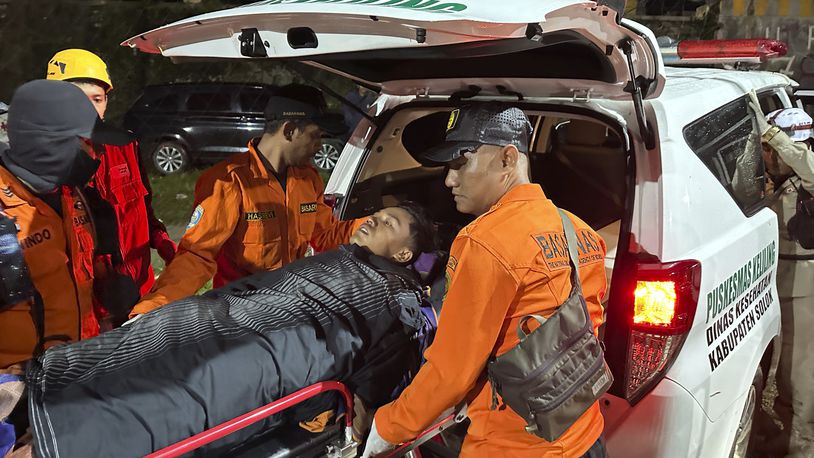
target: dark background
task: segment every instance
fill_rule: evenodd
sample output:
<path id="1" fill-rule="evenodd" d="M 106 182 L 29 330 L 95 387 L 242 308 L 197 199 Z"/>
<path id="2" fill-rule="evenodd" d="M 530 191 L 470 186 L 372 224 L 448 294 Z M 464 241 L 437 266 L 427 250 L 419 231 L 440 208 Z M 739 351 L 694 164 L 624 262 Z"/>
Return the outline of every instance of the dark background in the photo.
<path id="1" fill-rule="evenodd" d="M 145 54 L 119 45 L 127 38 L 186 17 L 250 3 L 252 1 L 218 0 L 0 0 L 0 101 L 9 103 L 15 88 L 26 81 L 45 77 L 47 61 L 58 51 L 70 48 L 83 48 L 98 54 L 107 64 L 114 87 L 110 99 L 106 118 L 117 121 L 138 97 L 145 85 L 168 82 L 219 81 L 282 84 L 294 81 L 304 82 L 299 75 L 280 65 L 267 61 L 216 62 L 173 64 L 169 59 L 159 55 Z M 318 79 L 341 94 L 345 94 L 353 85 L 347 81 L 322 73 Z M 336 105 L 337 101 L 329 99 L 329 105 Z"/>
<path id="2" fill-rule="evenodd" d="M 308 83 L 286 67 L 269 61 L 210 62 L 173 64 L 169 59 L 159 55 L 145 54 L 119 45 L 123 40 L 182 18 L 251 3 L 255 0 L 0 0 L 0 101 L 8 103 L 15 88 L 26 81 L 44 77 L 48 60 L 58 51 L 70 48 L 85 48 L 97 54 L 107 63 L 114 87 L 109 104 L 107 118 L 117 121 L 139 96 L 144 86 L 153 83 L 209 81 L 249 82 L 284 84 L 294 81 Z M 640 17 L 658 35 L 664 34 L 679 38 L 711 38 L 717 28 L 717 7 L 721 0 L 642 0 L 625 2 L 621 0 L 599 0 L 615 8 L 624 9 L 624 16 Z M 318 79 L 340 94 L 345 94 L 354 86 L 350 82 L 323 72 Z M 692 16 L 697 7 L 706 3 L 711 9 L 711 14 L 690 18 L 678 28 L 663 15 Z M 328 96 L 328 104 L 336 107 L 338 102 Z"/>

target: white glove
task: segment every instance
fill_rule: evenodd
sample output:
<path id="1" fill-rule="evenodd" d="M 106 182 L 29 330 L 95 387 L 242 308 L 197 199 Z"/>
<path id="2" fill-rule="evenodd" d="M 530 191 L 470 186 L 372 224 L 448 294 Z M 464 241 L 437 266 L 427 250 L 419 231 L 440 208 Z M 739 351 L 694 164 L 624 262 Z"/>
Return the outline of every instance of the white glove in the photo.
<path id="1" fill-rule="evenodd" d="M 749 106 L 753 113 L 755 117 L 755 126 L 757 129 L 759 135 L 762 135 L 771 128 L 771 127 L 767 121 L 765 115 L 762 111 L 757 95 L 754 90 L 751 90 L 749 94 L 750 97 Z"/>
<path id="2" fill-rule="evenodd" d="M 122 326 L 130 324 L 134 322 L 139 319 L 142 315 L 143 314 L 139 314 L 137 315 L 123 323 Z"/>
<path id="3" fill-rule="evenodd" d="M 375 420 L 368 436 L 362 458 L 372 458 L 396 448 L 396 444 L 392 444 L 384 440 L 378 433 Z"/>

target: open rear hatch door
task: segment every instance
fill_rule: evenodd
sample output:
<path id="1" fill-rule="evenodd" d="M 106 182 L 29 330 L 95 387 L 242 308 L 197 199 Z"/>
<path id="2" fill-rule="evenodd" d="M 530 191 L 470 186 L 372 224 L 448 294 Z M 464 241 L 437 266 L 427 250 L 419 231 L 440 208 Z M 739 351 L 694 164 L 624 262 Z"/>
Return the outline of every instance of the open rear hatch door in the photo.
<path id="1" fill-rule="evenodd" d="M 629 98 L 634 91 L 630 84 L 632 72 L 641 93 L 640 99 L 659 96 L 664 83 L 664 68 L 651 31 L 632 22 L 617 19 L 617 11 L 590 1 L 560 0 L 457 0 L 265 0 L 253 4 L 184 19 L 126 40 L 123 45 L 181 60 L 188 58 L 270 59 L 297 60 L 325 69 L 395 95 L 450 95 L 474 85 L 481 87 L 481 94 L 521 94 L 527 97 L 544 96 L 585 96 L 597 98 Z"/>

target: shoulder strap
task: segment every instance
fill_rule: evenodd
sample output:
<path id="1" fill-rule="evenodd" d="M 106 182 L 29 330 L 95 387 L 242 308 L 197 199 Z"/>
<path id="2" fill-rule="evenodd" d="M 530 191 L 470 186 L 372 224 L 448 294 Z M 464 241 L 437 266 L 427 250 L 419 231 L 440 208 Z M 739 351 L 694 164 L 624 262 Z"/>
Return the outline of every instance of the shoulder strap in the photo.
<path id="1" fill-rule="evenodd" d="M 559 215 L 562 221 L 569 254 L 569 261 L 571 268 L 572 294 L 582 294 L 581 283 L 578 269 L 579 261 L 577 249 L 577 237 L 572 223 L 569 217 L 562 210 L 558 208 Z"/>
<path id="2" fill-rule="evenodd" d="M 579 276 L 578 266 L 577 237 L 572 223 L 567 215 L 562 210 L 558 208 L 558 212 L 562 221 L 565 236 L 569 255 L 569 262 L 571 269 L 571 278 L 572 288 L 569 294 L 569 298 L 577 295 L 582 296 L 581 282 Z M 517 334 L 520 341 L 524 340 L 527 335 L 523 328 L 529 319 L 534 319 L 541 325 L 547 320 L 540 315 L 530 314 L 520 318 L 517 327 Z M 561 303 L 557 309 L 562 305 Z"/>

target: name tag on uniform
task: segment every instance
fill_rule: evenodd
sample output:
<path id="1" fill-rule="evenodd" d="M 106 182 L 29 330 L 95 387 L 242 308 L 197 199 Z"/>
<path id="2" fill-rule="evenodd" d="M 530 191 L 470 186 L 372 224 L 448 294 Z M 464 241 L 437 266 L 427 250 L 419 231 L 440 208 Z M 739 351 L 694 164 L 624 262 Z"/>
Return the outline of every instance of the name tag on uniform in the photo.
<path id="1" fill-rule="evenodd" d="M 300 212 L 301 214 L 310 213 L 315 213 L 317 208 L 317 203 L 315 202 L 312 202 L 308 203 L 304 203 L 300 205 Z"/>
<path id="2" fill-rule="evenodd" d="M 246 212 L 244 216 L 246 221 L 257 221 L 275 218 L 275 213 L 272 209 L 271 211 L 264 211 Z"/>

